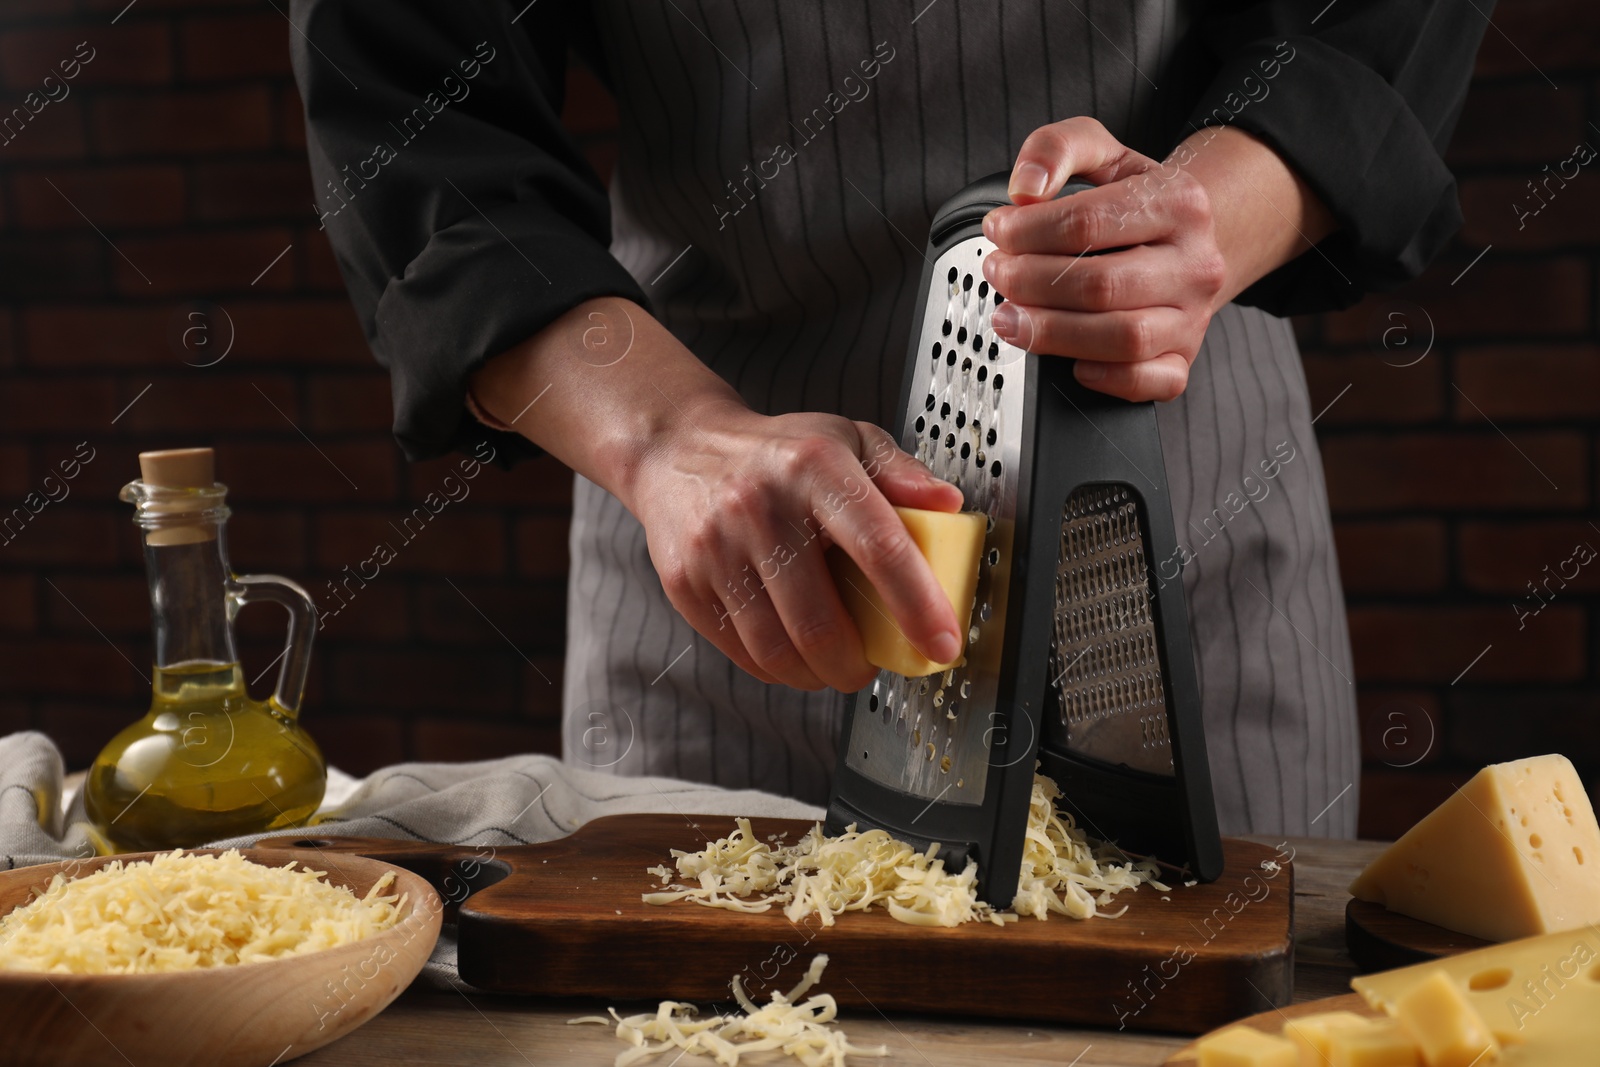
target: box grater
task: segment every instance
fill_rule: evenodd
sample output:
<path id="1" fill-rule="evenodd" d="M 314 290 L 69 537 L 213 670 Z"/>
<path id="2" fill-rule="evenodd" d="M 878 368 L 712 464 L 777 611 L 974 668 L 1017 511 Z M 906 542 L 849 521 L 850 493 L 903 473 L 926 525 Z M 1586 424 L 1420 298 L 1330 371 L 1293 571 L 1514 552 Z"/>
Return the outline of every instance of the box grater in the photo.
<path id="1" fill-rule="evenodd" d="M 926 678 L 908 678 L 885 671 L 849 702 L 827 820 L 829 833 L 849 825 L 880 828 L 921 847 L 937 841 L 951 871 L 978 861 L 980 896 L 999 908 L 1009 906 L 1017 886 L 1035 762 L 1065 793 L 1059 803 L 1090 834 L 1208 882 L 1221 874 L 1222 860 L 1181 579 L 1154 404 L 1123 402 L 1078 385 L 1069 359 L 1026 352 L 990 334 L 990 316 L 1004 298 L 983 281 L 980 258 L 995 247 L 980 232 L 985 213 L 1010 201 L 1005 172 L 972 184 L 944 204 L 933 220 L 896 430 L 901 446 L 965 492 L 965 509 L 985 512 L 989 519 L 964 666 Z M 1173 559 L 1172 577 L 1156 565 Z M 1074 182 L 1062 196 L 1090 187 Z"/>

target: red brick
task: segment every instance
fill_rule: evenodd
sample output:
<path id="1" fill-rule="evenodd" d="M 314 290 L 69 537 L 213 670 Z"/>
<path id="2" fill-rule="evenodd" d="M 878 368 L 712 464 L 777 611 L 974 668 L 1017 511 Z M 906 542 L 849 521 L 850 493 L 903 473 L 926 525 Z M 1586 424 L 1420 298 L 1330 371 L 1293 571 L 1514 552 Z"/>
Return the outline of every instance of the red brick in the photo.
<path id="1" fill-rule="evenodd" d="M 523 667 L 521 713 L 522 717 L 548 726 L 554 733 L 555 747 L 549 750 L 558 753 L 560 749 L 560 732 L 562 717 L 563 659 L 559 655 L 530 655 L 531 662 Z"/>
<path id="2" fill-rule="evenodd" d="M 21 318 L 8 308 L 0 308 L 0 367 L 12 367 L 18 362 L 19 342 L 21 331 Z"/>
<path id="3" fill-rule="evenodd" d="M 159 10 L 169 10 L 192 9 L 208 12 L 220 7 L 233 6 L 245 6 L 255 0 L 139 0 L 136 10 L 143 13 Z M 79 6 L 87 10 L 108 12 L 114 16 L 128 6 L 128 0 L 80 0 Z"/>
<path id="4" fill-rule="evenodd" d="M 84 226 L 86 217 L 103 230 L 124 227 L 176 225 L 184 216 L 184 180 L 180 167 L 129 165 L 90 169 L 23 171 L 13 177 L 12 186 L 18 224 L 23 229 L 77 229 Z"/>
<path id="5" fill-rule="evenodd" d="M 1471 766 L 1500 762 L 1552 752 L 1564 753 L 1581 768 L 1600 764 L 1600 697 L 1592 690 L 1540 689 L 1466 689 L 1451 692 L 1449 746 L 1452 757 Z"/>
<path id="6" fill-rule="evenodd" d="M 1519 632 L 1509 598 L 1503 606 L 1467 607 L 1350 607 L 1349 620 L 1357 678 L 1364 684 L 1382 682 L 1449 684 L 1462 675 L 1473 684 L 1498 681 L 1562 681 L 1583 678 L 1585 671 L 1585 618 L 1581 608 L 1557 603 L 1543 610 L 1536 623 Z M 1493 646 L 1476 663 L 1472 662 L 1488 646 Z"/>
<path id="7" fill-rule="evenodd" d="M 9 164 L 21 161 L 78 158 L 85 154 L 85 115 L 81 105 L 76 99 L 69 98 L 59 103 L 52 103 L 33 115 L 17 101 L 0 107 L 0 149 Z"/>
<path id="8" fill-rule="evenodd" d="M 299 222 L 309 216 L 312 197 L 308 168 L 305 162 L 253 161 L 246 162 L 219 162 L 199 165 L 195 174 L 195 210 L 197 218 L 209 221 L 227 221 L 280 219 Z M 293 273 L 295 263 L 290 256 L 273 268 Z"/>
<path id="9" fill-rule="evenodd" d="M 160 154 L 199 155 L 267 148 L 271 141 L 271 95 L 264 87 L 99 97 L 94 102 L 91 121 L 95 146 L 109 155 L 137 155 Z"/>
<path id="10" fill-rule="evenodd" d="M 155 376 L 152 388 L 118 422 L 129 431 L 200 436 L 217 432 L 271 430 L 298 437 L 289 421 L 298 417 L 292 380 L 282 376 L 255 375 L 244 377 L 209 368 L 182 375 Z M 225 482 L 229 466 L 227 452 L 219 466 Z"/>
<path id="11" fill-rule="evenodd" d="M 1541 603 L 1568 601 L 1584 592 L 1600 592 L 1600 528 L 1588 521 L 1536 521 L 1513 523 L 1464 522 L 1458 533 L 1458 563 L 1464 587 L 1477 591 L 1509 594 L 1526 611 L 1538 613 Z M 1537 590 L 1537 597 L 1529 588 L 1530 581 Z"/>
<path id="12" fill-rule="evenodd" d="M 49 504 L 24 524 L 14 509 L 23 508 L 19 498 L 5 501 L 0 514 L 0 561 L 15 566 L 62 564 L 75 567 L 104 567 L 116 563 L 121 551 L 120 540 L 125 537 L 132 539 L 133 530 L 126 514 L 117 522 L 111 512 L 66 504 Z"/>
<path id="13" fill-rule="evenodd" d="M 518 520 L 516 529 L 518 573 L 527 577 L 565 579 L 568 568 L 568 533 L 570 522 L 565 518 L 530 517 Z"/>
<path id="14" fill-rule="evenodd" d="M 113 638 L 125 636 L 149 638 L 152 626 L 151 603 L 146 580 L 136 574 L 103 574 L 88 576 L 62 575 L 54 576 L 42 589 L 46 625 L 52 633 L 94 639 L 97 632 Z"/>
<path id="15" fill-rule="evenodd" d="M 1404 359 L 1390 355 L 1391 364 L 1375 353 L 1350 353 L 1330 356 L 1307 354 L 1302 360 L 1308 381 L 1312 413 L 1321 413 L 1318 426 L 1350 425 L 1356 423 L 1404 424 L 1436 420 L 1442 413 L 1442 360 L 1436 355 L 1426 356 L 1411 366 L 1401 366 L 1416 357 L 1408 354 Z"/>
<path id="16" fill-rule="evenodd" d="M 325 292 L 346 293 L 346 287 L 325 230 L 308 228 L 301 231 L 296 245 L 302 254 L 302 276 L 311 288 Z"/>
<path id="17" fill-rule="evenodd" d="M 361 566 L 374 555 L 376 546 L 387 544 L 395 557 L 381 571 L 457 575 L 502 575 L 506 568 L 504 520 L 497 514 L 440 512 L 425 524 L 415 518 L 408 527 L 401 525 L 410 513 L 388 508 L 384 513 L 333 512 L 319 514 L 314 521 L 313 544 L 317 564 L 336 572 L 347 566 L 370 573 L 377 562 Z"/>
<path id="18" fill-rule="evenodd" d="M 1407 770 L 1364 770 L 1361 780 L 1361 800 L 1358 833 L 1362 839 L 1389 841 L 1396 839 L 1451 795 L 1475 773 L 1475 768 L 1468 770 L 1423 771 L 1419 769 Z"/>
<path id="19" fill-rule="evenodd" d="M 49 298 L 65 298 L 101 295 L 107 290 L 106 260 L 116 255 L 105 242 L 85 225 L 85 235 L 67 235 L 12 237 L 0 238 L 0 291 L 14 299 Z"/>
<path id="20" fill-rule="evenodd" d="M 1358 695 L 1358 713 L 1360 718 L 1363 759 L 1369 764 L 1398 769 L 1437 764 L 1445 752 L 1445 725 L 1437 695 L 1429 690 L 1362 690 Z"/>
<path id="21" fill-rule="evenodd" d="M 1546 82 L 1536 79 L 1515 85 L 1478 84 L 1472 85 L 1445 159 L 1453 168 L 1465 164 L 1503 165 L 1511 163 L 1542 165 L 1564 159 L 1576 144 L 1586 139 L 1583 89 L 1571 85 L 1554 92 Z"/>
<path id="22" fill-rule="evenodd" d="M 1461 184 L 1460 194 L 1465 219 L 1460 239 L 1471 246 L 1494 244 L 1497 249 L 1552 249 L 1600 243 L 1600 220 L 1593 208 L 1596 196 L 1600 194 L 1600 178 L 1593 176 L 1600 162 L 1592 162 L 1564 184 L 1550 175 L 1558 174 L 1556 161 L 1551 161 L 1548 173 L 1542 169 L 1519 178 L 1493 177 L 1469 179 Z M 1574 168 L 1568 165 L 1564 170 L 1571 174 Z M 1527 185 L 1532 180 L 1537 193 Z"/>
<path id="23" fill-rule="evenodd" d="M 374 361 L 353 310 L 347 300 L 300 299 L 275 301 L 242 301 L 227 305 L 236 327 L 236 342 L 232 358 L 239 360 L 259 359 L 279 366 L 286 364 L 337 364 L 371 367 Z"/>
<path id="24" fill-rule="evenodd" d="M 48 472 L 62 478 L 73 471 L 73 462 L 77 463 L 75 478 L 69 480 L 72 501 L 76 503 L 102 506 L 126 520 L 127 532 L 130 537 L 136 532 L 132 524 L 132 506 L 116 502 L 121 488 L 139 475 L 137 453 L 143 446 L 130 441 L 112 438 L 96 433 L 93 440 L 67 438 L 43 443 L 38 446 L 40 469 L 34 475 L 41 479 Z M 143 385 L 128 391 L 118 404 L 119 410 Z M 77 458 L 80 444 L 88 446 L 82 450 L 87 462 Z"/>
<path id="25" fill-rule="evenodd" d="M 383 767 L 402 762 L 406 759 L 406 725 L 390 714 L 339 714 L 327 709 L 311 707 L 301 721 L 322 750 L 330 765 L 358 777 L 366 776 Z"/>
<path id="26" fill-rule="evenodd" d="M 34 306 L 23 310 L 23 341 L 28 364 L 58 369 L 86 367 L 141 367 L 168 362 L 177 365 L 177 356 L 169 346 L 168 332 L 173 318 L 181 310 L 170 306 L 138 305 L 71 305 Z"/>
<path id="27" fill-rule="evenodd" d="M 272 271 L 266 268 L 292 243 L 289 231 L 279 228 L 210 233 L 179 232 L 149 237 L 122 237 L 117 244 L 127 259 L 117 256 L 113 264 L 117 288 L 122 293 L 143 297 L 164 295 L 199 296 L 230 292 L 282 291 L 293 287 L 293 276 L 279 264 Z"/>
<path id="28" fill-rule="evenodd" d="M 587 67 L 579 63 L 570 63 L 567 70 L 564 103 L 562 114 L 563 125 L 571 132 L 578 135 L 613 133 L 618 129 L 619 120 L 616 102 L 612 94 Z"/>
<path id="29" fill-rule="evenodd" d="M 1400 297 L 1425 309 L 1439 338 L 1469 338 L 1508 333 L 1543 336 L 1582 333 L 1588 330 L 1592 277 L 1586 262 L 1573 255 L 1536 260 L 1514 259 L 1493 248 L 1472 266 L 1479 249 L 1436 261 L 1423 275 L 1394 294 L 1373 296 L 1349 310 L 1323 317 L 1329 342 L 1347 344 L 1366 342 L 1372 332 L 1374 314 L 1388 303 Z"/>
<path id="30" fill-rule="evenodd" d="M 328 661 L 332 676 L 332 695 L 341 706 L 439 712 L 469 712 L 478 717 L 506 716 L 514 710 L 515 664 L 522 663 L 510 649 L 472 652 L 458 649 L 445 653 L 412 648 L 392 651 L 338 650 L 329 654 Z"/>
<path id="31" fill-rule="evenodd" d="M 304 583 L 323 615 L 319 620 L 319 643 L 325 638 L 331 642 L 348 640 L 398 642 L 411 636 L 407 606 L 408 592 L 403 582 L 380 577 L 362 587 L 353 579 L 324 572 Z"/>
<path id="32" fill-rule="evenodd" d="M 235 500 L 233 515 L 228 524 L 228 543 L 231 562 L 240 572 L 260 572 L 283 573 L 305 585 L 308 580 L 303 573 L 309 563 L 306 539 L 307 521 L 299 511 L 273 510 L 247 505 L 240 507 Z M 223 448 L 222 455 L 227 458 L 231 449 Z"/>
<path id="33" fill-rule="evenodd" d="M 1455 355 L 1454 368 L 1459 392 L 1452 388 L 1456 418 L 1479 422 L 1484 414 L 1495 420 L 1524 420 L 1540 423 L 1562 418 L 1589 419 L 1600 417 L 1600 345 L 1531 345 L 1468 348 Z M 1470 396 L 1482 414 L 1466 401 L 1462 394 Z"/>
<path id="34" fill-rule="evenodd" d="M 114 26 L 95 26 L 92 30 L 80 26 L 16 29 L 0 34 L 0 67 L 6 87 L 19 92 L 38 91 L 43 95 L 44 78 L 51 77 L 50 89 L 60 95 L 59 85 L 64 85 L 69 93 L 88 86 L 144 86 L 164 84 L 170 80 L 172 69 L 170 41 L 166 26 L 160 22 L 129 20 Z M 87 62 L 77 58 L 80 54 L 90 57 Z M 79 45 L 85 43 L 90 47 L 79 50 Z"/>
<path id="35" fill-rule="evenodd" d="M 37 727 L 54 741 L 61 752 L 68 773 L 87 769 L 99 752 L 120 730 L 136 721 L 143 715 L 149 704 L 148 693 L 142 692 L 137 696 L 129 696 L 120 701 L 108 701 L 102 704 L 71 703 L 52 701 L 41 705 L 36 714 Z"/>
<path id="36" fill-rule="evenodd" d="M 150 664 L 147 649 L 125 641 L 116 647 L 92 633 L 84 638 L 13 640 L 0 643 L 0 677 L 7 679 L 7 688 L 11 694 L 54 698 L 88 696 L 128 699 L 128 712 L 120 726 L 136 720 L 148 706 Z M 100 743 L 110 739 L 107 733 Z M 142 704 L 134 701 L 143 696 Z"/>
<path id="37" fill-rule="evenodd" d="M 420 719 L 411 725 L 411 759 L 425 761 L 476 761 L 526 753 L 560 754 L 560 731 L 547 726 L 525 723 L 485 723 L 451 719 Z"/>
<path id="38" fill-rule="evenodd" d="M 0 736 L 32 729 L 32 712 L 28 703 L 20 700 L 0 700 Z"/>
<path id="39" fill-rule="evenodd" d="M 34 632 L 37 626 L 36 593 L 34 578 L 25 574 L 0 574 L 0 632 L 29 634 Z M 0 561 L 4 560 L 3 550 L 0 550 Z"/>
<path id="40" fill-rule="evenodd" d="M 184 78 L 195 81 L 208 81 L 282 77 L 292 77 L 289 59 L 289 36 L 292 32 L 283 15 L 274 12 L 183 19 L 179 29 L 181 65 Z"/>
<path id="41" fill-rule="evenodd" d="M 56 379 L 10 381 L 0 392 L 0 427 L 9 433 L 32 432 L 71 431 L 88 428 L 103 432 L 118 410 L 113 382 L 92 378 Z"/>
<path id="42" fill-rule="evenodd" d="M 291 433 L 279 442 L 242 442 L 229 445 L 219 456 L 219 473 L 232 487 L 232 496 L 242 503 L 271 502 L 303 505 L 311 502 L 392 501 L 397 491 L 399 454 L 393 445 L 386 442 L 343 442 L 317 441 L 314 445 Z"/>
<path id="43" fill-rule="evenodd" d="M 1336 514 L 1389 511 L 1466 510 L 1505 510 L 1583 507 L 1589 500 L 1587 443 L 1575 432 L 1514 432 L 1508 440 L 1488 429 L 1481 433 L 1425 433 L 1369 435 L 1332 438 L 1321 443 L 1330 500 Z"/>
<path id="44" fill-rule="evenodd" d="M 1600 8 L 1583 0 L 1525 0 L 1519 3 L 1495 6 L 1493 27 L 1485 31 L 1474 72 L 1477 76 L 1500 75 L 1518 76 L 1541 82 L 1552 96 L 1557 92 L 1542 80 L 1563 71 L 1590 72 L 1600 63 Z M 1465 17 L 1481 17 L 1475 13 Z"/>
<path id="45" fill-rule="evenodd" d="M 546 454 L 520 461 L 508 472 L 491 463 L 486 463 L 472 484 L 473 500 L 483 504 L 500 504 L 523 508 L 536 508 L 565 516 L 571 512 L 573 472 L 558 460 Z M 411 464 L 411 492 L 416 493 L 434 484 L 432 470 L 436 464 L 442 469 L 464 457 Z"/>
<path id="46" fill-rule="evenodd" d="M 1336 522 L 1334 529 L 1343 587 L 1347 595 L 1375 594 L 1380 595 L 1435 592 L 1443 590 L 1447 581 L 1447 545 L 1444 523 L 1434 520 L 1385 520 Z"/>
<path id="47" fill-rule="evenodd" d="M 305 151 L 307 144 L 303 102 L 292 84 L 280 90 L 277 97 L 279 141 L 283 147 Z"/>
<path id="48" fill-rule="evenodd" d="M 391 427 L 393 410 L 389 377 L 385 373 L 374 372 L 359 374 L 318 374 L 308 382 L 307 427 L 309 432 L 344 433 L 367 431 L 387 434 Z"/>
<path id="49" fill-rule="evenodd" d="M 520 583 L 488 582 L 453 579 L 455 587 L 443 582 L 421 584 L 417 590 L 417 632 L 422 639 L 443 644 L 462 644 L 483 648 L 508 641 L 523 654 L 533 658 L 535 651 L 559 650 L 564 643 L 566 590 L 564 582 Z"/>
<path id="50" fill-rule="evenodd" d="M 9 506 L 15 502 L 12 498 L 21 496 L 34 486 L 30 466 L 30 450 L 27 445 L 0 445 L 0 494 L 4 494 L 4 505 Z"/>

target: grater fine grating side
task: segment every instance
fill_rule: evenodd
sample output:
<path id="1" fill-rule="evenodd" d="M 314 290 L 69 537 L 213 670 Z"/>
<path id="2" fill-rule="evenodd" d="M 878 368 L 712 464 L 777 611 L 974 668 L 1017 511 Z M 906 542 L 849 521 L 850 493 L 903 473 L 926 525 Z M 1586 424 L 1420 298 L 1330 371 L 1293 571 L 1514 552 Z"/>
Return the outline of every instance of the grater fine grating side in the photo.
<path id="1" fill-rule="evenodd" d="M 948 870 L 978 862 L 980 896 L 998 907 L 1009 906 L 1017 884 L 1035 762 L 1063 788 L 1061 804 L 1090 834 L 1210 880 L 1220 874 L 1221 860 L 1181 579 L 1160 580 L 1150 561 L 1173 558 L 1175 541 L 1153 404 L 1131 404 L 1086 390 L 1073 379 L 1070 360 L 1026 352 L 988 333 L 990 316 L 1004 299 L 982 279 L 982 256 L 994 248 L 980 233 L 984 213 L 1008 202 L 1006 173 L 969 185 L 935 214 L 902 392 L 897 438 L 903 448 L 963 490 L 966 510 L 983 512 L 988 522 L 964 665 L 924 679 L 884 672 L 852 700 L 844 725 L 827 826 L 835 834 L 849 824 L 881 828 L 921 848 L 938 841 Z M 1089 187 L 1073 183 L 1062 196 Z"/>

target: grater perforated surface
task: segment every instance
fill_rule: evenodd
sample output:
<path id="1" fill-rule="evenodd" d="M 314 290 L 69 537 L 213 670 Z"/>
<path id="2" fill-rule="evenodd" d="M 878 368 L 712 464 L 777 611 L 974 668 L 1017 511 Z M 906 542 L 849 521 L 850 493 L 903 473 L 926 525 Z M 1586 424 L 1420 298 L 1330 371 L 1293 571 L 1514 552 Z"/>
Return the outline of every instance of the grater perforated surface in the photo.
<path id="1" fill-rule="evenodd" d="M 989 520 L 969 631 L 965 665 L 937 675 L 912 679 L 881 671 L 868 692 L 868 714 L 854 715 L 847 763 L 859 773 L 905 792 L 951 803 L 982 804 L 987 776 L 990 742 L 997 728 L 996 703 L 1020 462 L 1026 363 L 1024 352 L 989 333 L 989 319 L 1000 300 L 981 275 L 982 258 L 994 245 L 977 236 L 954 245 L 936 260 L 923 323 L 901 446 L 965 493 L 964 510 L 985 512 Z"/>

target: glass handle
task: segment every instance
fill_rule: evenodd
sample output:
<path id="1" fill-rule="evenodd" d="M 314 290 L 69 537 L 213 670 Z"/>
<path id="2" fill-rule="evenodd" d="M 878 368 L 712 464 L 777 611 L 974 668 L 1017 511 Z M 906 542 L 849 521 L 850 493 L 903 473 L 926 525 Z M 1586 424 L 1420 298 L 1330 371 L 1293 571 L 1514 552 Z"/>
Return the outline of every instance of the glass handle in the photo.
<path id="1" fill-rule="evenodd" d="M 282 605 L 289 613 L 289 624 L 273 699 L 289 716 L 294 717 L 298 715 L 307 679 L 317 611 L 313 599 L 299 584 L 277 575 L 235 576 L 230 591 L 237 605 L 269 601 Z"/>

